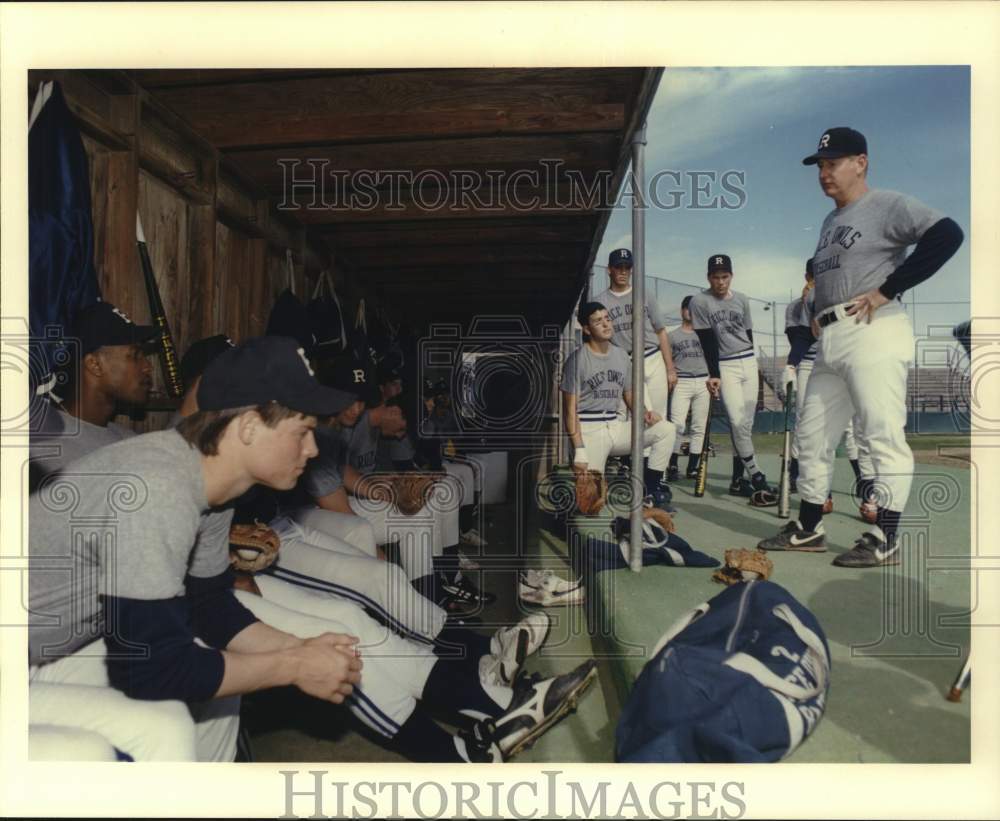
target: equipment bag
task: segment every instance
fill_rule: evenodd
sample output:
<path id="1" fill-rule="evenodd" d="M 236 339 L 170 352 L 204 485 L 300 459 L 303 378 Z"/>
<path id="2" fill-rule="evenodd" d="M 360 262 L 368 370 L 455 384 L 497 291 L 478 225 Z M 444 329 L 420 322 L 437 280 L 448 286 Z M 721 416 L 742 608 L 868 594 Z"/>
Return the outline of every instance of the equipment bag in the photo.
<path id="1" fill-rule="evenodd" d="M 815 617 L 782 587 L 766 580 L 735 584 L 677 621 L 661 639 L 634 685 L 616 728 L 616 759 L 623 762 L 775 762 L 791 753 L 815 728 L 825 710 L 831 663 L 825 636 Z"/>
<path id="2" fill-rule="evenodd" d="M 328 273 L 325 269 L 320 273 L 310 301 L 307 306 L 311 329 L 316 341 L 316 348 L 315 352 L 317 356 L 339 355 L 347 350 L 347 334 L 341 306 Z"/>
<path id="3" fill-rule="evenodd" d="M 316 342 L 306 307 L 296 295 L 294 288 L 294 272 L 291 251 L 287 250 L 286 255 L 287 287 L 278 296 L 270 313 L 266 329 L 265 335 L 287 336 L 296 339 L 307 355 L 312 357 Z"/>

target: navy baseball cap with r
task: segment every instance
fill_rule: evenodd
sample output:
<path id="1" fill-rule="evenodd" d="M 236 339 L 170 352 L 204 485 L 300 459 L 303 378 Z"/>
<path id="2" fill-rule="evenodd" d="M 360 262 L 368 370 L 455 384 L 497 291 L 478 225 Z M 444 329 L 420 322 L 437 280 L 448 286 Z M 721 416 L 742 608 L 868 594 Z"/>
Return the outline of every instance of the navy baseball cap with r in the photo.
<path id="1" fill-rule="evenodd" d="M 608 267 L 633 267 L 633 262 L 632 252 L 629 249 L 621 248 L 612 251 L 609 256 Z"/>
<path id="2" fill-rule="evenodd" d="M 371 369 L 353 356 L 342 356 L 334 359 L 326 360 L 320 367 L 319 380 L 323 384 L 351 396 L 351 401 L 363 400 L 367 405 L 377 400 L 380 396 L 377 386 L 372 378 Z"/>
<path id="3" fill-rule="evenodd" d="M 153 326 L 138 326 L 123 312 L 110 303 L 101 301 L 79 310 L 74 319 L 70 336 L 79 340 L 81 357 L 102 347 L 139 344 L 140 345 L 153 341 L 160 335 L 159 329 Z"/>
<path id="4" fill-rule="evenodd" d="M 815 164 L 821 159 L 832 159 L 854 155 L 867 154 L 867 141 L 863 134 L 848 127 L 833 127 L 825 131 L 819 141 L 816 151 L 802 160 L 803 165 Z"/>
<path id="5" fill-rule="evenodd" d="M 327 416 L 339 413 L 355 401 L 353 395 L 319 384 L 302 349 L 295 339 L 278 336 L 263 336 L 249 339 L 237 346 L 223 352 L 210 362 L 203 373 L 197 394 L 198 407 L 202 410 L 222 410 L 261 405 L 273 401 L 306 415 Z"/>
<path id="6" fill-rule="evenodd" d="M 708 257 L 707 273 L 711 274 L 717 271 L 724 271 L 732 273 L 732 265 L 730 257 L 724 254 L 716 254 Z"/>

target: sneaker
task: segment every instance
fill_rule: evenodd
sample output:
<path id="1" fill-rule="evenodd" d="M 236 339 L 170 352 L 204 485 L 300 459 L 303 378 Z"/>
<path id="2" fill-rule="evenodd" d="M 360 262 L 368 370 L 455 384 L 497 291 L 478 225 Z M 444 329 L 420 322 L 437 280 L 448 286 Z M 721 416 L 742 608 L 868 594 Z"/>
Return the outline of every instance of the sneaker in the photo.
<path id="1" fill-rule="evenodd" d="M 542 735 L 575 708 L 581 696 L 597 677 L 596 662 L 590 659 L 568 673 L 552 678 L 543 679 L 536 674 L 530 677 L 521 675 L 514 683 L 512 704 L 503 714 L 491 722 L 492 740 L 496 742 L 505 760 L 509 760 L 531 745 Z"/>
<path id="2" fill-rule="evenodd" d="M 680 475 L 679 470 L 677 466 L 669 466 L 666 473 L 666 482 L 676 482 L 680 480 Z"/>
<path id="3" fill-rule="evenodd" d="M 742 477 L 739 478 L 733 479 L 729 488 L 729 495 L 736 496 L 750 497 L 754 491 L 749 481 Z"/>
<path id="4" fill-rule="evenodd" d="M 440 589 L 447 599 L 462 605 L 475 608 L 492 604 L 497 600 L 495 594 L 478 590 L 464 576 L 459 576 L 456 580 L 442 582 Z"/>
<path id="5" fill-rule="evenodd" d="M 864 502 L 859 509 L 859 515 L 863 521 L 869 524 L 875 524 L 877 520 L 877 514 L 878 508 L 876 503 L 872 502 Z"/>
<path id="6" fill-rule="evenodd" d="M 491 684 L 509 686 L 515 679 L 518 671 L 526 658 L 536 652 L 544 643 L 549 633 L 551 625 L 551 618 L 545 612 L 535 612 L 513 626 L 499 629 L 491 638 L 491 654 L 483 656 L 480 660 L 480 677 L 488 680 Z"/>
<path id="7" fill-rule="evenodd" d="M 503 757 L 501 750 L 493 739 L 496 730 L 493 721 L 489 720 L 475 721 L 471 728 L 460 730 L 455 737 L 455 746 L 460 756 L 469 763 L 502 763 Z"/>
<path id="8" fill-rule="evenodd" d="M 585 598 L 585 591 L 580 579 L 572 582 L 559 577 L 551 570 L 540 571 L 531 569 L 521 573 L 519 581 L 519 597 L 522 602 L 548 607 L 557 606 L 566 606 L 582 604 Z"/>
<path id="9" fill-rule="evenodd" d="M 775 536 L 760 541 L 757 546 L 759 550 L 772 551 L 826 552 L 825 535 L 822 531 L 807 531 L 801 528 L 797 520 L 791 520 Z"/>
<path id="10" fill-rule="evenodd" d="M 841 567 L 863 568 L 896 565 L 900 564 L 898 543 L 894 542 L 892 548 L 887 548 L 887 543 L 871 532 L 867 532 L 857 539 L 851 550 L 838 556 L 833 560 L 832 564 Z"/>

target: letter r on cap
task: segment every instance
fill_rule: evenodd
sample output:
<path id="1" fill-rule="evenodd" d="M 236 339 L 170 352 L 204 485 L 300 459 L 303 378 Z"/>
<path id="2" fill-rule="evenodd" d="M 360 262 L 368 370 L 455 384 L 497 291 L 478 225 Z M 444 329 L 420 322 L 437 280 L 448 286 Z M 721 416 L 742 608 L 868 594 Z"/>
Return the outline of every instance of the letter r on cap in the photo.
<path id="1" fill-rule="evenodd" d="M 715 264 L 719 265 L 723 264 L 723 261 L 722 257 L 717 256 L 715 259 Z"/>
<path id="2" fill-rule="evenodd" d="M 353 370 L 354 384 L 365 383 L 365 375 L 363 370 L 359 369 Z"/>
<path id="3" fill-rule="evenodd" d="M 819 145 L 819 148 L 827 148 L 830 138 L 829 133 L 822 135 Z"/>

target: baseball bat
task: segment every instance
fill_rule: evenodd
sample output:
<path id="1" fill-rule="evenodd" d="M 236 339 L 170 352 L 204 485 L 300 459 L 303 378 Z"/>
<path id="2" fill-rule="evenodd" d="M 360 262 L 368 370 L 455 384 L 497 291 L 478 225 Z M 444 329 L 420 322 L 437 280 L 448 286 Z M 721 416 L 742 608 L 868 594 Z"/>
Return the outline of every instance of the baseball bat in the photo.
<path id="1" fill-rule="evenodd" d="M 176 398 L 181 396 L 184 390 L 180 375 L 176 349 L 167 319 L 147 248 L 140 217 L 137 211 L 136 218 L 136 240 L 148 298 L 151 318 L 154 325 L 159 328 L 161 333 L 159 355 L 169 395 Z"/>
<path id="2" fill-rule="evenodd" d="M 790 514 L 790 471 L 791 447 L 790 409 L 792 404 L 794 387 L 792 382 L 787 382 L 784 406 L 783 445 L 781 471 L 779 486 L 779 496 L 777 513 L 780 518 L 788 518 Z"/>
<path id="3" fill-rule="evenodd" d="M 710 401 L 701 456 L 699 463 L 695 481 L 694 496 L 699 498 L 704 496 L 707 480 L 709 451 L 710 443 L 710 430 L 715 408 L 716 397 L 711 396 Z"/>

